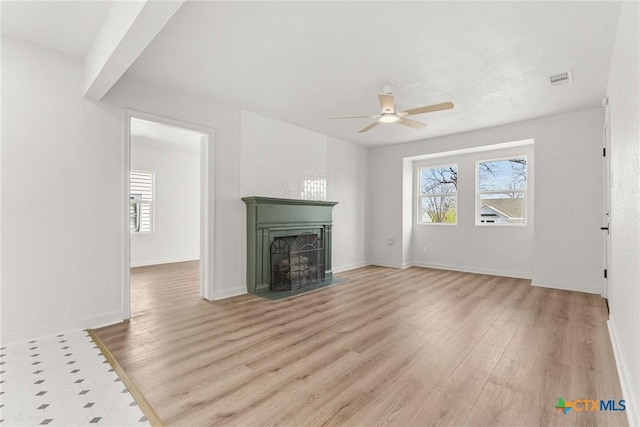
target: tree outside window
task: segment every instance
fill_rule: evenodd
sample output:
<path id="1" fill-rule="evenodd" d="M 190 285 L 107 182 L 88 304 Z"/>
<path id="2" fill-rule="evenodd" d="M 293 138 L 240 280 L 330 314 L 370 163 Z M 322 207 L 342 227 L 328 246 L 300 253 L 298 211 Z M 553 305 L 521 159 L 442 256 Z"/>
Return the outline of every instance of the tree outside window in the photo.
<path id="1" fill-rule="evenodd" d="M 421 168 L 419 171 L 419 203 L 418 222 L 422 224 L 432 224 L 436 223 L 445 224 L 457 224 L 457 183 L 458 167 L 455 163 L 454 165 Z"/>

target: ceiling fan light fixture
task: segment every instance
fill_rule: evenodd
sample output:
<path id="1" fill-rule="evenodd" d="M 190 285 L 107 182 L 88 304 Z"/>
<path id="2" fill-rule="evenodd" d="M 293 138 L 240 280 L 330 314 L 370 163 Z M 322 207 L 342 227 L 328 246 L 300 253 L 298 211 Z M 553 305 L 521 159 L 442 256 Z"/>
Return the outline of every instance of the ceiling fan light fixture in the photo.
<path id="1" fill-rule="evenodd" d="M 392 114 L 384 114 L 377 120 L 381 123 L 394 123 L 399 121 L 400 119 L 401 118 L 397 116 Z"/>
<path id="2" fill-rule="evenodd" d="M 383 93 L 377 94 L 381 109 L 381 113 L 377 115 L 365 116 L 367 115 L 351 116 L 344 116 L 330 117 L 330 119 L 344 119 L 365 118 L 370 117 L 376 120 L 357 132 L 362 133 L 369 131 L 380 124 L 390 124 L 395 123 L 418 130 L 423 128 L 427 125 L 425 123 L 408 118 L 410 116 L 427 113 L 451 109 L 455 107 L 452 102 L 445 102 L 438 104 L 431 105 L 413 108 L 407 110 L 396 112 L 393 94 L 397 88 L 390 86 L 386 86 L 382 88 Z"/>

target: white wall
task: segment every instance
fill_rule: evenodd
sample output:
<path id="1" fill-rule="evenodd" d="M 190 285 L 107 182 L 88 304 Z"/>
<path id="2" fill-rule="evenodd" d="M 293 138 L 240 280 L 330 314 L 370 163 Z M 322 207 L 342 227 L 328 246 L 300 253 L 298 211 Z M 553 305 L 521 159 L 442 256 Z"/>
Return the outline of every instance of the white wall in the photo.
<path id="1" fill-rule="evenodd" d="M 603 252 L 601 231 L 603 186 L 602 181 L 602 143 L 603 109 L 590 110 L 537 119 L 465 133 L 415 142 L 372 149 L 370 173 L 371 185 L 371 263 L 402 267 L 404 240 L 402 199 L 403 195 L 403 159 L 420 155 L 529 139 L 535 139 L 536 178 L 534 216 L 535 220 L 532 277 L 533 283 L 538 285 L 600 293 L 602 289 Z M 387 245 L 387 239 L 394 239 L 395 245 Z"/>
<path id="2" fill-rule="evenodd" d="M 369 149 L 344 141 L 332 138 L 327 138 L 327 179 L 328 183 L 327 194 L 328 200 L 340 202 L 333 208 L 332 265 L 334 272 L 338 272 L 366 265 L 368 243 L 368 220 L 367 209 L 369 194 L 368 180 L 369 162 Z"/>
<path id="3" fill-rule="evenodd" d="M 534 149 L 532 145 L 520 147 L 485 151 L 476 153 L 451 156 L 413 162 L 415 169 L 422 167 L 454 164 L 458 164 L 457 225 L 429 224 L 418 224 L 417 209 L 412 209 L 411 225 L 413 230 L 411 246 L 411 264 L 415 265 L 464 271 L 479 272 L 515 277 L 529 278 L 533 277 L 534 234 L 535 172 Z M 476 160 L 488 160 L 521 155 L 526 155 L 528 159 L 527 200 L 526 225 L 494 226 L 475 226 Z M 417 175 L 412 174 L 411 207 L 416 206 L 415 202 Z"/>
<path id="4" fill-rule="evenodd" d="M 335 272 L 366 265 L 366 218 L 368 158 L 369 150 L 363 147 L 339 140 L 285 123 L 277 121 L 246 111 L 241 112 L 241 142 L 242 196 L 259 196 L 284 198 L 330 200 L 339 202 L 333 209 L 333 228 L 332 265 Z M 318 190 L 305 195 L 304 181 L 313 181 L 319 184 Z"/>
<path id="5" fill-rule="evenodd" d="M 134 135 L 131 139 L 131 169 L 153 172 L 155 179 L 153 216 L 154 228 L 152 233 L 139 233 L 131 235 L 131 267 L 199 259 L 200 223 L 200 157 L 199 148 L 177 142 L 170 144 Z"/>
<path id="6" fill-rule="evenodd" d="M 623 2 L 620 24 L 612 61 L 607 92 L 610 108 L 612 184 L 611 193 L 611 261 L 609 281 L 610 329 L 624 396 L 627 401 L 627 412 L 631 425 L 640 425 L 640 259 L 640 136 L 639 128 L 640 116 L 639 52 L 640 48 L 640 4 L 636 2 Z"/>
<path id="7" fill-rule="evenodd" d="M 122 112 L 109 104 L 98 104 L 82 98 L 82 64 L 64 55 L 2 36 L 2 226 L 2 341 L 7 342 L 109 323 L 122 319 L 121 294 L 121 204 Z"/>
<path id="8" fill-rule="evenodd" d="M 304 196 L 304 181 L 309 180 L 324 182 L 324 195 L 313 199 L 326 200 L 327 161 L 327 136 L 271 119 L 246 111 L 241 112 L 241 145 L 242 195 L 300 199 L 309 198 Z"/>

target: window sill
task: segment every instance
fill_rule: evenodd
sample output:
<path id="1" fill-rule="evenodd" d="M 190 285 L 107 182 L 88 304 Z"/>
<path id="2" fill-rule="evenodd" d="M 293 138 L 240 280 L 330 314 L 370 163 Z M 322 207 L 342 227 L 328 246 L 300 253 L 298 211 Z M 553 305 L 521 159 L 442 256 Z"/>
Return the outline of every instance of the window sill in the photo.
<path id="1" fill-rule="evenodd" d="M 476 223 L 475 226 L 484 227 L 526 227 L 528 223 L 510 223 L 512 224 L 506 223 L 499 223 L 501 224 L 493 223 Z"/>

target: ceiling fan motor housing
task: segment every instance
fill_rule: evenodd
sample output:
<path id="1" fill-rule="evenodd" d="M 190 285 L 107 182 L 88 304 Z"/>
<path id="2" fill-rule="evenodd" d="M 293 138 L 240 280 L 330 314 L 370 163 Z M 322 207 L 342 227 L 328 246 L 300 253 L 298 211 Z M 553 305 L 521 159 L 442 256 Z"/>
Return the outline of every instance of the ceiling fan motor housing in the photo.
<path id="1" fill-rule="evenodd" d="M 382 88 L 382 93 L 391 95 L 395 95 L 396 92 L 398 88 L 392 85 L 384 85 Z"/>

